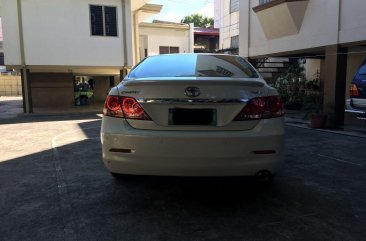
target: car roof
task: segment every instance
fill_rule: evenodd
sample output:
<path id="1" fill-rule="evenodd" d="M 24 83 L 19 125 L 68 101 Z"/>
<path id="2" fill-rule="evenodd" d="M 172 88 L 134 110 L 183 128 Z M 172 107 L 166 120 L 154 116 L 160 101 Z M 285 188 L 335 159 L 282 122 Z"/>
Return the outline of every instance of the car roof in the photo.
<path id="1" fill-rule="evenodd" d="M 188 55 L 193 56 L 191 55 L 200 56 L 224 56 L 241 57 L 238 55 L 229 54 L 213 53 L 175 53 L 173 54 L 162 54 L 149 56 L 148 58 L 163 56 L 186 56 Z"/>

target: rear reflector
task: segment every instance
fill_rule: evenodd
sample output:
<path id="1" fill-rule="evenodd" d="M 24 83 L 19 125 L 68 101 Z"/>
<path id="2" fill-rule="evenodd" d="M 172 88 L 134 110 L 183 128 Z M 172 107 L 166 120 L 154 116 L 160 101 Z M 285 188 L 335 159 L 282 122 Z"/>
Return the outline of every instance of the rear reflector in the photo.
<path id="1" fill-rule="evenodd" d="M 356 84 L 352 84 L 350 88 L 349 94 L 351 98 L 358 97 L 359 95 L 358 89 Z"/>
<path id="2" fill-rule="evenodd" d="M 106 116 L 122 118 L 123 117 L 127 119 L 149 120 L 152 120 L 140 105 L 134 98 L 128 97 L 124 97 L 108 95 L 106 100 L 103 111 L 103 114 Z"/>
<path id="3" fill-rule="evenodd" d="M 254 154 L 274 154 L 277 152 L 274 150 L 260 150 L 256 151 L 253 151 Z"/>
<path id="4" fill-rule="evenodd" d="M 259 119 L 270 118 L 280 117 L 284 115 L 283 104 L 282 100 L 277 96 L 269 96 L 267 97 L 258 97 L 251 99 L 235 118 L 234 121 L 257 120 Z"/>
<path id="5" fill-rule="evenodd" d="M 113 148 L 109 150 L 110 152 L 125 153 L 130 153 L 134 152 L 130 149 L 113 149 Z"/>

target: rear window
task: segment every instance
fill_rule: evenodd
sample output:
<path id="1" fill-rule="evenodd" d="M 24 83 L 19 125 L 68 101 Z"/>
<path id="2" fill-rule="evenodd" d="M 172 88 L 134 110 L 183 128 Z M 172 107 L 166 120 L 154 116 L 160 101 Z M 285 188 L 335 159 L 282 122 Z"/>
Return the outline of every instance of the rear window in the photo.
<path id="1" fill-rule="evenodd" d="M 176 55 L 160 55 L 147 58 L 134 68 L 129 74 L 129 78 L 138 78 L 161 77 L 217 77 L 240 78 L 258 78 L 258 74 L 246 60 L 238 56 L 224 55 L 206 55 L 184 54 Z"/>
<path id="2" fill-rule="evenodd" d="M 366 75 L 366 64 L 362 66 L 359 70 L 359 74 L 362 75 Z"/>

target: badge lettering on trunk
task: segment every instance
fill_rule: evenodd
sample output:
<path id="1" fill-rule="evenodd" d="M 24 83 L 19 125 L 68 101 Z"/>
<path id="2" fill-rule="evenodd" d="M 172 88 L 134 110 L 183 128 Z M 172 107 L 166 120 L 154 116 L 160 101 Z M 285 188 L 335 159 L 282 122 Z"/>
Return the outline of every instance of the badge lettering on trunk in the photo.
<path id="1" fill-rule="evenodd" d="M 200 94 L 200 89 L 197 87 L 187 87 L 185 90 L 185 95 L 188 97 L 198 97 Z"/>

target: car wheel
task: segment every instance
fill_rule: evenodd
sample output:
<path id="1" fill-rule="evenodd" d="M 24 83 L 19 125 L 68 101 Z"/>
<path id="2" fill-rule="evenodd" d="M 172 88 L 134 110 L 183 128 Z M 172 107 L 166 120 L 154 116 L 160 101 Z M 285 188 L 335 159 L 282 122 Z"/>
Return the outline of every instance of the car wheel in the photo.
<path id="1" fill-rule="evenodd" d="M 120 181 L 128 181 L 132 179 L 132 181 L 134 177 L 136 177 L 135 175 L 123 174 L 110 172 L 111 176 L 112 175 L 115 180 Z"/>

